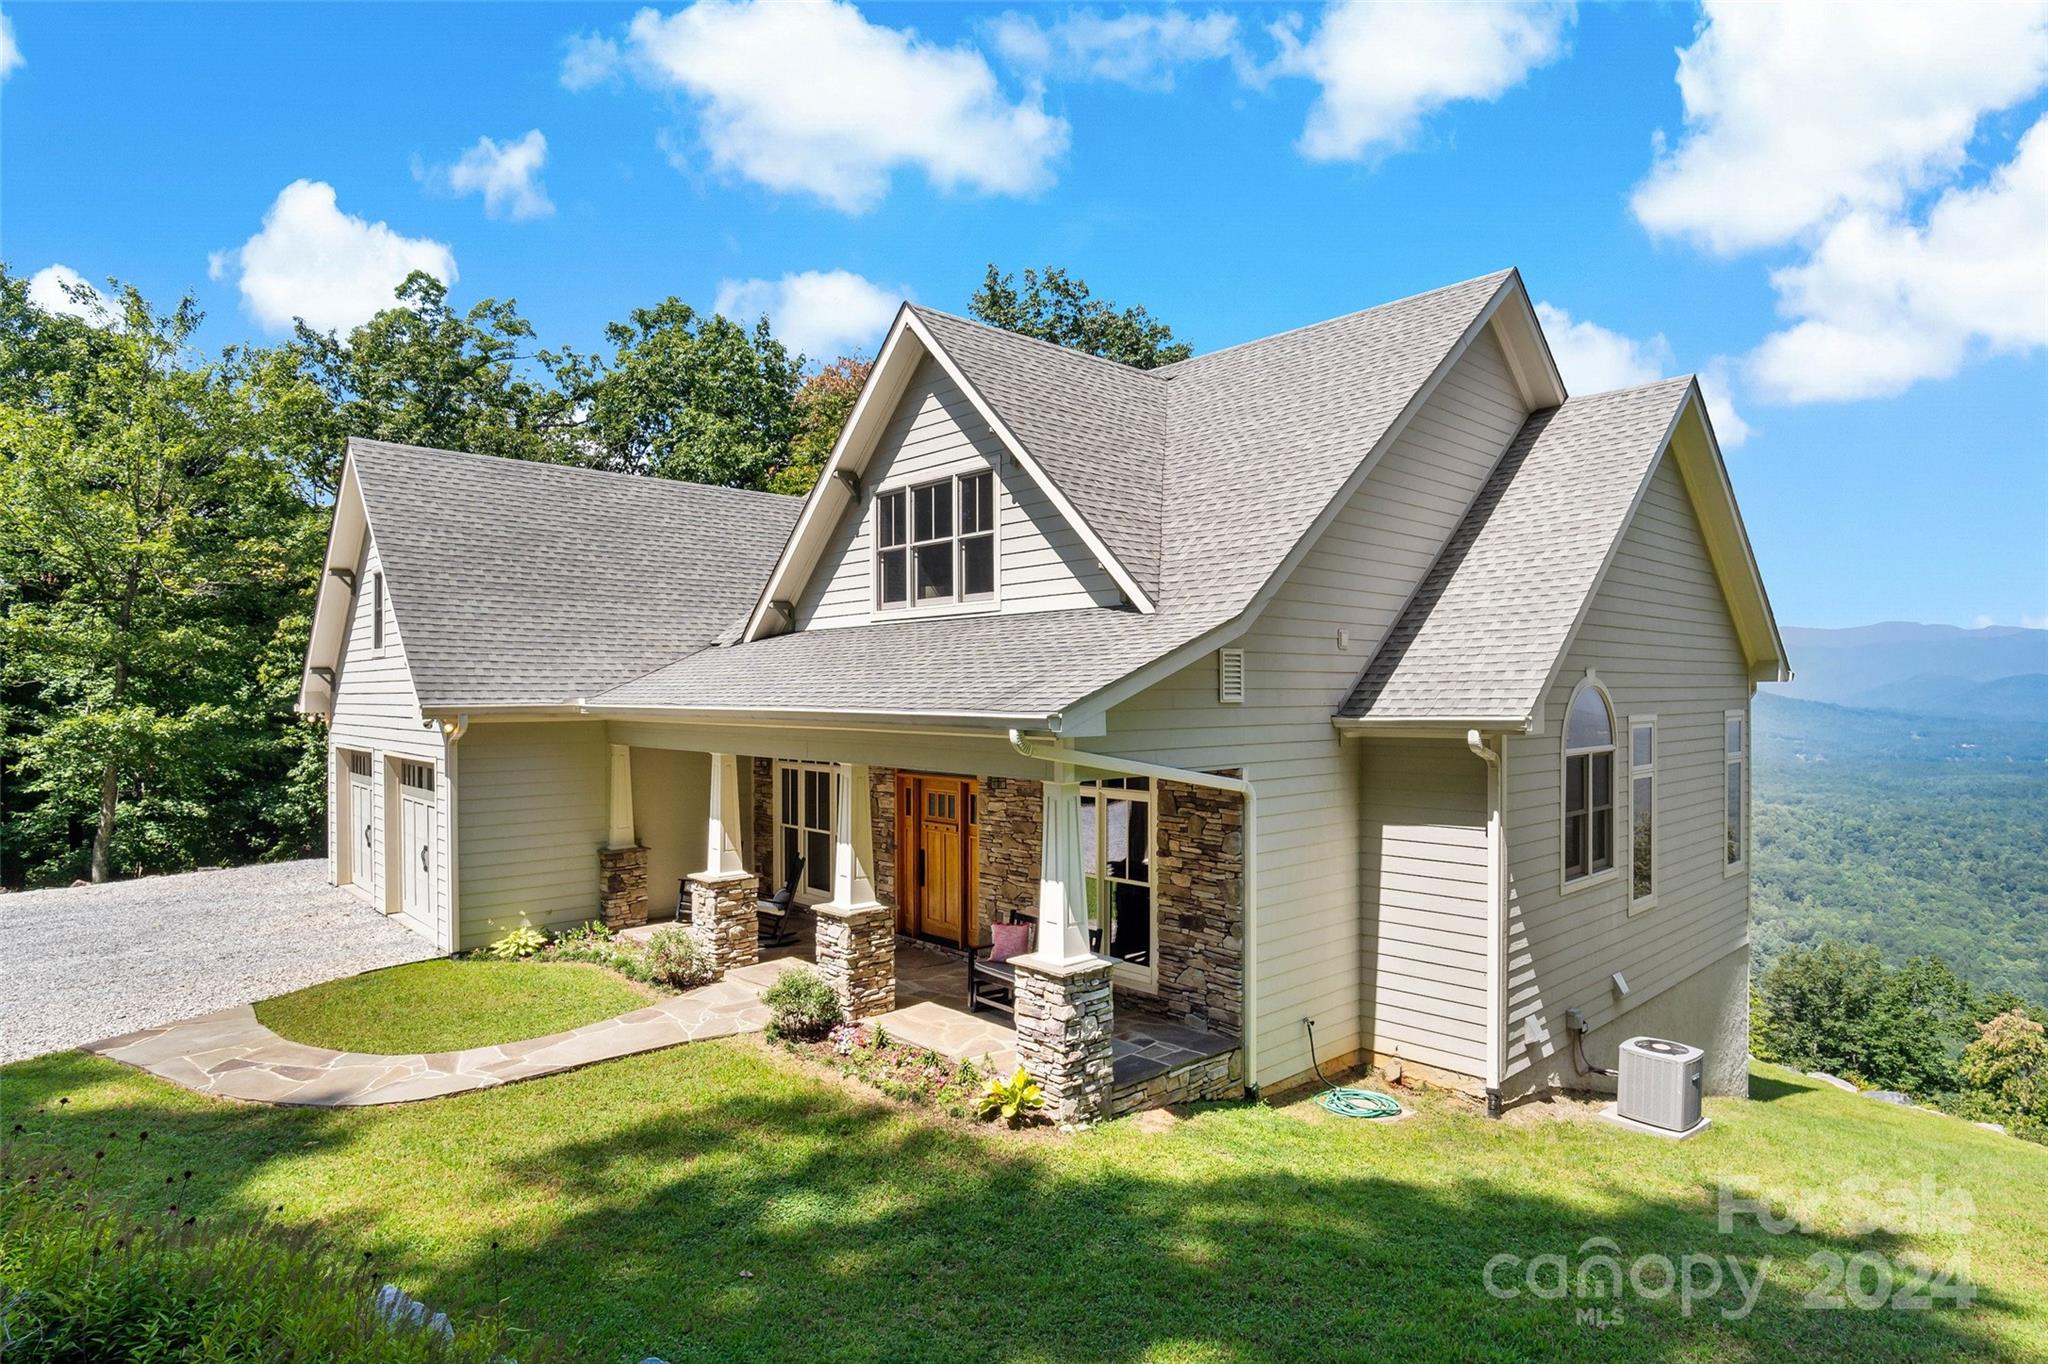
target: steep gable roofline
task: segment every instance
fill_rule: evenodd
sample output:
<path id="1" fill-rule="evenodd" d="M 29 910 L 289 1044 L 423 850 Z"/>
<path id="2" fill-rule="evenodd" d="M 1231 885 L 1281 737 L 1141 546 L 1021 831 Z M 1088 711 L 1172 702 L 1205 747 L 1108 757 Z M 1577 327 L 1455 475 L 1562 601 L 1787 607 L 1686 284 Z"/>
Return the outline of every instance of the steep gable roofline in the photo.
<path id="1" fill-rule="evenodd" d="M 333 571 L 338 569 L 353 573 L 369 531 L 367 510 L 355 472 L 352 441 L 339 479 L 320 573 L 295 711 L 302 714 L 331 715 L 342 655 L 345 650 L 350 608 L 360 584 L 352 588 Z M 315 669 L 327 669 L 330 680 L 318 678 Z"/>
<path id="2" fill-rule="evenodd" d="M 1240 612 L 1171 652 L 1069 707 L 1065 714 L 1074 723 L 1098 716 L 1243 634 L 1316 545 L 1387 453 L 1398 441 L 1481 334 L 1491 325 L 1507 344 L 1504 333 L 1524 324 L 1536 334 L 1545 369 L 1532 368 L 1531 381 L 1541 384 L 1532 396 L 1542 396 L 1554 390 L 1560 403 L 1564 391 L 1517 269 L 1500 272 L 1498 288 L 1440 360 L 1377 442 L 1363 457 L 1303 534 Z M 1170 371 L 1205 357 L 1195 357 L 1166 368 Z"/>
<path id="3" fill-rule="evenodd" d="M 777 611 L 776 603 L 793 603 L 819 565 L 818 560 L 840 515 L 858 504 L 858 495 L 839 474 L 857 474 L 866 466 L 920 360 L 929 356 L 943 369 L 1021 467 L 1033 479 L 1140 613 L 1151 614 L 1157 605 L 1119 558 L 1114 554 L 939 342 L 911 304 L 900 305 L 869 377 L 745 626 L 742 643 L 787 630 L 792 623 Z"/>

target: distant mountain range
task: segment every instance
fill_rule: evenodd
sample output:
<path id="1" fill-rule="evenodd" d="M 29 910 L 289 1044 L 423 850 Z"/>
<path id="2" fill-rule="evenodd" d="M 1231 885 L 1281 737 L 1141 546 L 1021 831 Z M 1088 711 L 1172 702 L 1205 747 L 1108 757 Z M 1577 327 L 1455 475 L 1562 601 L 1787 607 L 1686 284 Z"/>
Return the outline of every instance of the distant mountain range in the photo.
<path id="1" fill-rule="evenodd" d="M 1783 631 L 1796 677 L 1792 683 L 1767 687 L 1768 692 L 1788 698 L 1918 714 L 2022 720 L 2048 720 L 2048 630 L 1999 626 L 1971 629 L 1900 621 L 1844 629 L 1788 628 Z"/>

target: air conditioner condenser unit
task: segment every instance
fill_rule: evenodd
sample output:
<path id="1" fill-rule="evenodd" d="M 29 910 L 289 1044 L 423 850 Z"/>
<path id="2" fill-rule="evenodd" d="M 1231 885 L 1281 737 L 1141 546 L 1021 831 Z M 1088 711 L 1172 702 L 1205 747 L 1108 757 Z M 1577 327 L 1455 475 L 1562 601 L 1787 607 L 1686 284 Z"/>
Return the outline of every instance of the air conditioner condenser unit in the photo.
<path id="1" fill-rule="evenodd" d="M 1618 1088 L 1615 1115 L 1626 1123 L 1672 1136 L 1689 1135 L 1703 1125 L 1701 1111 L 1705 1053 L 1700 1048 L 1669 1040 L 1638 1036 L 1622 1042 L 1619 1049 Z"/>

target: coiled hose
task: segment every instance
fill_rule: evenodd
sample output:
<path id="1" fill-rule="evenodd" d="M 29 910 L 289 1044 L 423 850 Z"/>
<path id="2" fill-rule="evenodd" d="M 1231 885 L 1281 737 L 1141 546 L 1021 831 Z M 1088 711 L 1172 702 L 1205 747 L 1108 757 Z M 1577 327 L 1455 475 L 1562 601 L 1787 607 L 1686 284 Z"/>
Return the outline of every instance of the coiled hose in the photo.
<path id="1" fill-rule="evenodd" d="M 1340 1117 L 1378 1119 L 1397 1117 L 1404 1111 L 1398 1100 L 1386 1093 L 1355 1087 L 1340 1087 L 1332 1084 L 1323 1076 L 1316 1056 L 1313 1035 L 1313 1020 L 1304 1020 L 1308 1029 L 1312 1066 L 1318 1079 L 1326 1088 L 1316 1096 L 1316 1102 L 1326 1110 Z"/>

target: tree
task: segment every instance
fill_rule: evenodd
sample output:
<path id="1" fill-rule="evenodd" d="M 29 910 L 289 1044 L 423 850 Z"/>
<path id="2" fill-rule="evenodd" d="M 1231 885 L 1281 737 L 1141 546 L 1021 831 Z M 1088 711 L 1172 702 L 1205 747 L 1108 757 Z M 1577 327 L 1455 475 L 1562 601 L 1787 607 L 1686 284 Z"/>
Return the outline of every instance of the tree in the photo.
<path id="1" fill-rule="evenodd" d="M 608 325 L 605 335 L 615 352 L 607 363 L 565 352 L 552 358 L 571 403 L 587 411 L 586 437 L 597 461 L 607 468 L 702 483 L 749 488 L 766 488 L 771 473 L 785 464 L 800 424 L 795 400 L 801 380 L 802 356 L 792 357 L 772 335 L 765 316 L 750 330 L 723 316 L 704 317 L 673 296 L 653 308 L 632 310 L 627 322 Z"/>
<path id="2" fill-rule="evenodd" d="M 1094 297 L 1085 282 L 1054 266 L 1041 272 L 1026 268 L 1021 294 L 1011 274 L 1001 273 L 992 262 L 970 304 L 971 315 L 985 323 L 1146 370 L 1188 358 L 1194 351 L 1187 342 L 1175 342 L 1169 326 L 1152 318 L 1144 307 L 1136 306 L 1119 311 L 1111 301 Z"/>
<path id="3" fill-rule="evenodd" d="M 242 776 L 263 777 L 283 723 L 268 708 L 252 663 L 311 594 L 321 530 L 286 466 L 266 453 L 240 368 L 231 360 L 198 363 L 187 348 L 201 315 L 191 298 L 160 314 L 133 288 L 113 287 L 116 315 L 99 327 L 47 314 L 29 304 L 18 281 L 0 279 L 0 590 L 7 594 L 0 628 L 9 711 L 10 822 L 23 795 L 31 806 L 7 842 L 44 880 L 74 870 L 76 824 L 91 826 L 85 871 L 98 882 L 125 868 L 182 864 L 242 852 L 226 807 L 263 798 Z"/>
<path id="4" fill-rule="evenodd" d="M 808 493 L 816 483 L 872 371 L 873 361 L 864 358 L 843 356 L 805 380 L 794 399 L 799 427 L 791 442 L 787 461 L 767 479 L 770 491 L 800 496 Z"/>
<path id="5" fill-rule="evenodd" d="M 536 335 L 513 301 L 485 299 L 461 314 L 448 304 L 445 284 L 427 273 L 415 271 L 395 291 L 396 302 L 345 336 L 320 332 L 300 321 L 293 341 L 279 352 L 251 352 L 252 378 L 260 384 L 273 432 L 289 432 L 288 447 L 312 452 L 304 475 L 312 485 L 331 497 L 350 435 L 500 456 L 561 462 L 584 460 L 574 399 L 555 379 L 563 357 L 521 351 Z"/>
<path id="6" fill-rule="evenodd" d="M 2048 1029 L 2019 1010 L 2009 1010 L 1978 1025 L 1979 1035 L 1964 1051 L 1958 1068 L 1964 1082 L 2034 1130 L 2048 1124 Z"/>

